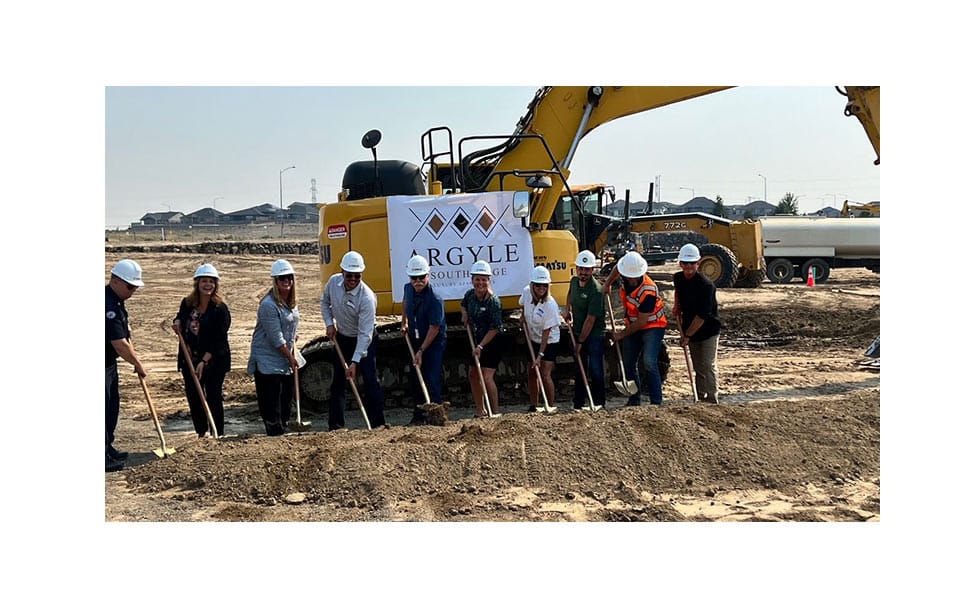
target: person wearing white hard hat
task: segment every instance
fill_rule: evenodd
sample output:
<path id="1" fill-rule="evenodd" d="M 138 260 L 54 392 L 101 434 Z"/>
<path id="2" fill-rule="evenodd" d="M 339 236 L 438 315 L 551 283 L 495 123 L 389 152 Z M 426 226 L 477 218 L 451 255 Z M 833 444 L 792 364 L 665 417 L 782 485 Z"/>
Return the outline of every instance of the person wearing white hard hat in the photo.
<path id="1" fill-rule="evenodd" d="M 475 345 L 468 363 L 470 385 L 476 408 L 476 418 L 486 418 L 486 413 L 483 403 L 483 385 L 485 384 L 492 415 L 499 415 L 498 392 L 494 377 L 502 356 L 502 337 L 500 333 L 503 324 L 501 300 L 493 293 L 490 285 L 492 273 L 489 263 L 483 260 L 477 260 L 470 269 L 472 287 L 464 295 L 461 305 L 461 313 L 463 325 L 472 328 Z M 479 360 L 483 376 L 482 385 L 475 361 Z"/>
<path id="2" fill-rule="evenodd" d="M 259 410 L 268 436 L 284 435 L 291 415 L 293 392 L 293 373 L 298 371 L 298 363 L 293 353 L 300 320 L 294 270 L 291 264 L 285 259 L 279 259 L 272 264 L 270 273 L 272 285 L 269 291 L 261 300 L 258 307 L 257 320 L 252 336 L 250 354 L 247 366 L 248 373 L 254 377 Z"/>
<path id="3" fill-rule="evenodd" d="M 173 330 L 182 337 L 190 353 L 193 366 L 189 367 L 178 344 L 177 367 L 184 379 L 185 389 L 193 424 L 199 438 L 205 437 L 209 431 L 207 413 L 198 393 L 191 372 L 197 376 L 219 437 L 224 435 L 223 412 L 223 385 L 226 374 L 230 371 L 231 358 L 228 334 L 231 323 L 230 311 L 219 292 L 219 275 L 213 264 L 205 263 L 198 267 L 193 276 L 193 290 L 181 300 L 177 314 L 172 323 Z"/>
<path id="4" fill-rule="evenodd" d="M 589 387 L 594 405 L 598 408 L 605 407 L 605 365 L 604 360 L 606 312 L 600 285 L 593 275 L 597 262 L 595 255 L 590 250 L 582 250 L 576 257 L 576 279 L 571 279 L 565 312 L 565 318 L 571 325 L 571 336 L 573 340 L 576 354 L 580 356 L 589 379 Z M 580 372 L 575 372 L 574 377 L 573 409 L 581 409 L 585 406 L 587 393 L 585 382 Z"/>
<path id="5" fill-rule="evenodd" d="M 552 376 L 559 348 L 561 315 L 558 304 L 550 293 L 551 276 L 547 268 L 539 265 L 532 269 L 530 283 L 524 287 L 519 299 L 522 309 L 523 316 L 529 332 L 526 336 L 531 342 L 535 357 L 528 368 L 528 390 L 531 403 L 529 411 L 536 413 L 540 389 L 536 379 L 539 372 L 549 404 L 555 407 L 555 388 Z M 536 366 L 538 371 L 533 371 Z"/>
<path id="6" fill-rule="evenodd" d="M 345 394 L 350 380 L 356 380 L 359 373 L 365 385 L 364 406 L 371 428 L 377 428 L 385 425 L 383 393 L 377 376 L 376 361 L 378 336 L 376 330 L 377 297 L 371 288 L 362 281 L 362 274 L 367 269 L 362 255 L 354 250 L 343 255 L 340 265 L 341 272 L 331 276 L 324 287 L 320 301 L 321 314 L 325 325 L 327 336 L 334 339 L 344 357 L 349 362 L 346 374 L 339 356 L 333 358 L 333 375 L 328 412 L 328 430 L 345 428 Z"/>
<path id="7" fill-rule="evenodd" d="M 124 259 L 117 262 L 112 269 L 109 281 L 105 289 L 106 346 L 105 365 L 106 387 L 105 430 L 105 473 L 123 469 L 128 453 L 117 450 L 113 445 L 120 407 L 119 383 L 117 359 L 120 357 L 132 365 L 135 372 L 141 377 L 146 377 L 146 371 L 132 343 L 127 311 L 124 304 L 143 284 L 141 267 L 134 260 Z"/>
<path id="8" fill-rule="evenodd" d="M 673 274 L 674 298 L 672 313 L 678 322 L 681 338 L 681 346 L 689 346 L 695 377 L 695 386 L 699 400 L 718 404 L 717 365 L 717 353 L 721 324 L 718 312 L 715 284 L 698 271 L 701 258 L 700 251 L 696 245 L 689 243 L 680 248 L 678 259 L 681 270 Z"/>
<path id="9" fill-rule="evenodd" d="M 404 285 L 401 325 L 402 332 L 408 336 L 415 354 L 411 362 L 419 368 L 432 404 L 442 402 L 442 362 L 447 339 L 444 301 L 434 290 L 430 283 L 430 265 L 422 255 L 414 255 L 408 261 L 406 271 L 410 281 Z M 413 383 L 413 398 L 416 405 L 410 425 L 425 424 L 425 414 L 418 406 L 425 403 L 425 394 L 416 379 Z"/>
<path id="10" fill-rule="evenodd" d="M 659 358 L 667 323 L 666 309 L 655 281 L 647 275 L 648 263 L 638 252 L 630 251 L 621 257 L 603 287 L 605 293 L 609 292 L 614 281 L 622 276 L 623 285 L 620 289 L 620 297 L 624 309 L 626 330 L 614 331 L 612 339 L 622 342 L 626 380 L 636 382 L 638 377 L 638 364 L 641 354 L 645 371 L 644 377 L 651 405 L 663 405 L 662 386 Z M 640 392 L 629 396 L 627 405 L 632 406 L 640 405 Z"/>

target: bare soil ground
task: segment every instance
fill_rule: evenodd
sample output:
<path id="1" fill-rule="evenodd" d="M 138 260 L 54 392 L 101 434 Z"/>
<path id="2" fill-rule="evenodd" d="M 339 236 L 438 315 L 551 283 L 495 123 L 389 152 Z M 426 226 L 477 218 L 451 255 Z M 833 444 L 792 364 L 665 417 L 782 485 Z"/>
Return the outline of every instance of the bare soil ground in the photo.
<path id="1" fill-rule="evenodd" d="M 145 284 L 129 302 L 134 343 L 151 372 L 146 381 L 174 455 L 160 460 L 151 451 L 161 446 L 136 376 L 121 364 L 122 409 L 115 445 L 132 453 L 124 471 L 105 474 L 105 520 L 120 521 L 878 521 L 880 512 L 880 375 L 862 364 L 864 351 L 879 332 L 879 276 L 865 270 L 835 270 L 827 283 L 810 288 L 798 283 L 718 292 L 724 328 L 719 354 L 722 404 L 692 404 L 683 358 L 673 331 L 667 333 L 674 365 L 665 388 L 667 407 L 624 408 L 625 399 L 613 397 L 606 411 L 574 414 L 569 401 L 558 401 L 561 412 L 551 416 L 525 414 L 526 404 L 508 406 L 500 419 L 475 421 L 469 401 L 454 403 L 447 426 L 406 427 L 409 411 L 388 410 L 389 428 L 365 431 L 358 412 L 348 412 L 348 430 L 326 433 L 326 417 L 311 415 L 315 431 L 266 438 L 258 416 L 253 382 L 244 370 L 257 303 L 269 286 L 270 257 L 131 254 L 143 266 Z M 231 308 L 233 368 L 226 381 L 226 437 L 220 440 L 195 438 L 176 365 L 177 341 L 169 326 L 180 299 L 190 291 L 193 269 L 208 260 L 221 271 L 221 288 Z M 290 257 L 299 275 L 302 343 L 322 334 L 316 257 Z M 654 275 L 662 286 L 669 285 L 670 265 Z M 118 257 L 106 255 L 105 276 Z"/>

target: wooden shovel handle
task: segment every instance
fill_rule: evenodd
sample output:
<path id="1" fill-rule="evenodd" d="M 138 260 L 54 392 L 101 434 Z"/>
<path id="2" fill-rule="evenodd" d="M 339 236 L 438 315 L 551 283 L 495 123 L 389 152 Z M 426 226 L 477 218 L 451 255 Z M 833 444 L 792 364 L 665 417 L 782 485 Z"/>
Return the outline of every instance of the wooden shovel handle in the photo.
<path id="1" fill-rule="evenodd" d="M 184 339 L 178 330 L 177 334 L 183 355 L 199 397 L 204 407 L 212 436 L 216 438 L 218 433 L 210 409 L 199 381 L 193 363 L 192 357 Z"/>

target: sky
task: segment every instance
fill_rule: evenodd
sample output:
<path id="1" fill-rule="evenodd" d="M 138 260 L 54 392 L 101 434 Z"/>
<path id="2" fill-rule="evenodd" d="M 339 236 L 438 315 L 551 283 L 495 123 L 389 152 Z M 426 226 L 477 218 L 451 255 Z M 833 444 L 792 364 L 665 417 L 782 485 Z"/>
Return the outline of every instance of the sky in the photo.
<path id="1" fill-rule="evenodd" d="M 371 153 L 360 146 L 361 136 L 373 127 L 382 131 L 378 159 L 399 159 L 421 164 L 420 136 L 429 128 L 448 125 L 456 139 L 467 136 L 511 133 L 538 87 L 532 86 L 330 86 L 308 87 L 284 86 L 112 86 L 105 89 L 106 227 L 121 228 L 151 212 L 179 211 L 186 214 L 210 206 L 227 213 L 267 202 L 279 207 L 280 169 L 296 166 L 282 172 L 282 204 L 312 201 L 315 180 L 317 202 L 336 201 L 345 167 L 353 161 L 371 159 Z M 787 192 L 796 195 L 801 213 L 842 205 L 844 200 L 880 201 L 880 171 L 871 145 L 856 118 L 843 116 L 846 99 L 830 84 L 822 86 L 742 86 L 599 125 L 583 139 L 571 164 L 571 184 L 602 182 L 615 186 L 619 200 L 629 188 L 631 201 L 646 200 L 651 182 L 660 176 L 660 201 L 681 204 L 696 196 L 721 197 L 728 206 L 765 198 L 775 205 Z"/>

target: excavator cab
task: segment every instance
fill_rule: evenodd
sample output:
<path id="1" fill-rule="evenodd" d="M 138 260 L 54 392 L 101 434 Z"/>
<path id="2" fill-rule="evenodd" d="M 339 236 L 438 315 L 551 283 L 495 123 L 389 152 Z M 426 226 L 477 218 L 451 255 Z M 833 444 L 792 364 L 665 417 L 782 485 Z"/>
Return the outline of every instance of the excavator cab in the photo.
<path id="1" fill-rule="evenodd" d="M 410 162 L 397 160 L 378 160 L 376 148 L 382 137 L 380 130 L 372 129 L 362 137 L 362 146 L 372 151 L 373 161 L 357 161 L 350 164 L 345 171 L 342 181 L 342 191 L 338 197 L 338 201 L 352 201 L 396 195 L 424 195 L 425 191 L 419 167 Z"/>
<path id="2" fill-rule="evenodd" d="M 397 195 L 425 195 L 425 189 L 419 167 L 410 162 L 397 160 L 381 160 L 376 162 L 368 161 L 352 162 L 345 171 L 342 182 L 345 200 L 349 201 Z"/>

